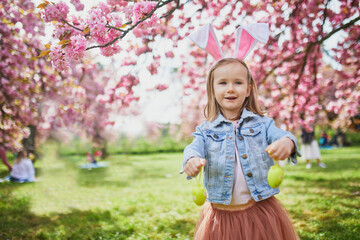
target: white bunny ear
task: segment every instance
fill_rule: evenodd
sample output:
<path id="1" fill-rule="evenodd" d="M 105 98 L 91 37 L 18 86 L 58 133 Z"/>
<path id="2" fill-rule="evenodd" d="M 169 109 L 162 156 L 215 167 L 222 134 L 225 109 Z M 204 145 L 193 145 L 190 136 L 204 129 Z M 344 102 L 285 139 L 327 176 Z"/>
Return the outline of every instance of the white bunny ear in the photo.
<path id="1" fill-rule="evenodd" d="M 254 23 L 256 24 L 245 25 L 247 26 L 239 27 L 236 31 L 236 37 L 234 57 L 242 60 L 246 58 L 246 57 L 251 51 L 255 46 L 257 42 L 266 43 L 268 40 L 270 32 L 269 31 L 269 27 L 267 23 Z"/>
<path id="2" fill-rule="evenodd" d="M 223 58 L 223 54 L 213 28 L 211 24 L 206 24 L 195 32 L 189 35 L 189 38 L 199 47 L 207 52 L 217 61 Z"/>

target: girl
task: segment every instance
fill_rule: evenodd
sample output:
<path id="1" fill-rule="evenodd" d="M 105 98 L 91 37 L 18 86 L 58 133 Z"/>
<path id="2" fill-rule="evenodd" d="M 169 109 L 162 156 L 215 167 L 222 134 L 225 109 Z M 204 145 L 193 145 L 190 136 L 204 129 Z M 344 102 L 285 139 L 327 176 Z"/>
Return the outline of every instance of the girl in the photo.
<path id="1" fill-rule="evenodd" d="M 279 189 L 270 187 L 267 180 L 267 172 L 274 163 L 273 159 L 281 160 L 291 157 L 293 162 L 296 163 L 297 141 L 293 135 L 276 127 L 273 120 L 265 116 L 260 109 L 257 98 L 257 86 L 251 75 L 247 66 L 240 58 L 221 58 L 210 70 L 207 81 L 207 91 L 208 101 L 204 112 L 207 120 L 197 127 L 194 136 L 193 142 L 185 148 L 184 153 L 183 169 L 189 178 L 197 175 L 204 165 L 204 182 L 207 192 L 207 202 L 202 211 L 195 230 L 194 239 L 209 239 L 220 240 L 239 239 L 256 240 L 263 239 L 290 240 L 299 238 L 284 207 L 273 195 L 279 193 Z"/>
<path id="2" fill-rule="evenodd" d="M 34 182 L 35 180 L 35 170 L 32 161 L 28 158 L 25 150 L 22 150 L 17 154 L 12 170 L 10 174 L 10 180 L 14 182 L 21 182 L 19 183 L 26 182 Z"/>
<path id="3" fill-rule="evenodd" d="M 310 161 L 312 159 L 316 159 L 318 166 L 322 168 L 326 168 L 326 165 L 322 162 L 321 161 L 321 155 L 319 147 L 316 138 L 315 140 L 315 135 L 314 131 L 309 132 L 305 130 L 307 129 L 302 128 L 301 138 L 302 144 L 301 148 L 303 160 L 304 158 L 306 162 L 306 169 L 311 169 L 312 165 Z"/>

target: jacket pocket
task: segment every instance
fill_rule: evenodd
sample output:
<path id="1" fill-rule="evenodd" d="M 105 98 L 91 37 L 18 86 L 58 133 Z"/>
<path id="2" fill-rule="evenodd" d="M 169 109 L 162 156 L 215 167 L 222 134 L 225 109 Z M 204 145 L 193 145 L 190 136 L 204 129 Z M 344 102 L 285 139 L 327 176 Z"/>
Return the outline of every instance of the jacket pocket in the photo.
<path id="1" fill-rule="evenodd" d="M 249 147 L 254 148 L 262 148 L 263 143 L 262 140 L 263 137 L 261 133 L 261 125 L 256 126 L 244 128 L 243 128 L 239 131 L 242 133 L 240 134 L 244 136 L 245 140 L 248 144 Z"/>
<path id="2" fill-rule="evenodd" d="M 206 134 L 207 138 L 206 139 L 207 150 L 210 152 L 219 152 L 225 139 L 226 135 L 227 134 L 222 133 L 218 133 L 211 132 L 207 133 Z"/>

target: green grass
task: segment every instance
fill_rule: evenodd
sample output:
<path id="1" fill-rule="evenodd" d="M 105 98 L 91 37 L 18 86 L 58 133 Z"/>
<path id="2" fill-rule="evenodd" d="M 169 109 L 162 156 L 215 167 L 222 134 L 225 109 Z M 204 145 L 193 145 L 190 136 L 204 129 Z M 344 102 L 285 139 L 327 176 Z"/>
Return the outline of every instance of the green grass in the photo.
<path id="1" fill-rule="evenodd" d="M 42 149 L 43 157 L 35 163 L 39 182 L 26 184 L 0 183 L 0 239 L 192 239 L 195 224 L 201 209 L 191 201 L 191 188 L 194 182 L 185 180 L 185 176 L 178 174 L 182 159 L 182 153 L 166 153 L 147 155 L 113 155 L 107 161 L 110 167 L 90 170 L 78 169 L 78 165 L 86 162 L 85 157 L 75 156 L 57 157 L 55 145 L 48 145 Z M 322 151 L 323 160 L 328 165 L 328 169 L 321 169 L 317 167 L 307 170 L 304 163 L 294 166 L 287 165 L 285 179 L 278 196 L 290 213 L 301 239 L 360 239 L 360 147 Z M 0 165 L 0 177 L 7 175 L 5 166 Z"/>
<path id="2" fill-rule="evenodd" d="M 108 153 L 113 155 L 120 154 L 132 154 L 130 155 L 139 154 L 145 154 L 177 152 L 183 152 L 183 150 L 193 139 L 182 140 L 178 140 L 171 136 L 167 136 L 161 137 L 155 140 L 147 139 L 143 137 L 140 137 L 132 139 L 126 136 L 122 136 L 115 141 L 109 142 L 106 143 L 106 149 Z M 94 151 L 91 146 L 91 142 L 76 137 L 68 142 L 57 142 L 60 155 L 64 157 L 72 155 L 83 155 L 88 152 Z"/>

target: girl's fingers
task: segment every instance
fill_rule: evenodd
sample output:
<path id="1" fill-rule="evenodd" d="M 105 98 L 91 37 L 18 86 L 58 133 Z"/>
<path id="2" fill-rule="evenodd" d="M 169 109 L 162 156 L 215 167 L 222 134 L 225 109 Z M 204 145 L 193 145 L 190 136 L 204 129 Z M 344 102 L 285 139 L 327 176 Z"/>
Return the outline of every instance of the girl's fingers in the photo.
<path id="1" fill-rule="evenodd" d="M 271 158 L 279 160 L 283 160 L 287 158 L 290 154 L 286 148 L 280 148 L 276 149 L 272 154 L 269 154 Z"/>
<path id="2" fill-rule="evenodd" d="M 191 175 L 195 175 L 197 170 L 197 169 L 196 165 L 191 165 L 189 169 L 190 169 Z"/>
<path id="3" fill-rule="evenodd" d="M 195 174 L 194 170 L 192 169 L 188 169 L 186 172 L 188 176 L 194 176 Z"/>
<path id="4" fill-rule="evenodd" d="M 271 154 L 271 145 L 270 145 L 264 150 L 269 154 Z"/>
<path id="5" fill-rule="evenodd" d="M 192 176 L 193 174 L 193 170 L 191 166 L 189 166 L 187 170 L 189 176 Z"/>
<path id="6" fill-rule="evenodd" d="M 185 172 L 188 176 L 192 176 L 192 171 L 193 173 L 192 168 L 192 166 L 190 160 L 185 166 L 184 170 Z"/>
<path id="7" fill-rule="evenodd" d="M 278 160 L 283 160 L 285 159 L 286 153 L 285 149 L 281 148 L 279 148 L 276 150 L 276 154 L 274 154 L 274 157 Z"/>
<path id="8" fill-rule="evenodd" d="M 266 150 L 267 154 L 268 153 L 271 158 L 279 160 L 282 158 L 282 152 L 281 148 L 277 147 L 276 145 L 274 146 L 275 145 L 270 145 Z"/>
<path id="9" fill-rule="evenodd" d="M 201 169 L 201 167 L 205 165 L 206 164 L 206 160 L 205 159 L 195 158 L 191 158 L 187 163 L 184 169 L 185 173 L 189 176 L 193 176 L 197 174 L 198 174 Z"/>
<path id="10" fill-rule="evenodd" d="M 275 154 L 276 152 L 276 148 L 273 147 L 273 144 L 272 144 L 268 146 L 265 151 L 271 156 Z"/>
<path id="11" fill-rule="evenodd" d="M 206 164 L 206 160 L 204 159 L 200 159 L 200 162 L 201 166 L 205 166 Z"/>
<path id="12" fill-rule="evenodd" d="M 266 148 L 265 152 L 266 151 L 269 155 L 271 155 L 275 154 L 278 147 L 277 148 L 277 143 L 275 142 L 271 144 Z"/>
<path id="13" fill-rule="evenodd" d="M 267 147 L 265 151 L 268 153 L 271 158 L 279 160 L 283 160 L 289 157 L 293 148 L 294 144 L 293 143 L 290 139 L 288 141 L 288 138 L 282 138 L 274 142 Z M 290 141 L 290 145 L 289 143 Z"/>

